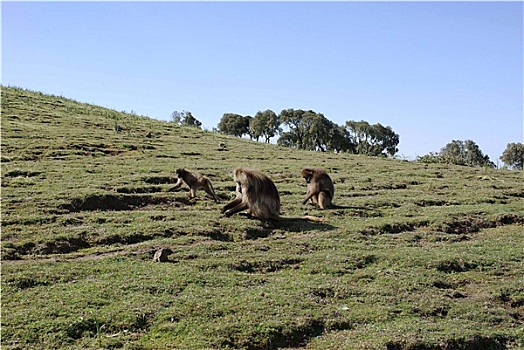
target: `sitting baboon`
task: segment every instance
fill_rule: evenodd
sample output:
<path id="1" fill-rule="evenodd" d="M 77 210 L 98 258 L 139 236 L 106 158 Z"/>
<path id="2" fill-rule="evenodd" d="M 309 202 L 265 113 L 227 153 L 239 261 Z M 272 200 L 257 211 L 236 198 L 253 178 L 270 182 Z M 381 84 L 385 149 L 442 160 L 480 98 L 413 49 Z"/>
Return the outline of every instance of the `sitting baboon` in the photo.
<path id="1" fill-rule="evenodd" d="M 278 191 L 272 180 L 266 175 L 258 171 L 241 168 L 237 168 L 234 173 L 234 180 L 236 183 L 236 198 L 231 202 L 222 208 L 222 212 L 227 217 L 242 211 L 247 210 L 248 214 L 259 219 L 280 220 L 293 220 L 297 219 L 306 220 L 317 222 L 323 222 L 327 220 L 311 216 L 295 217 L 280 217 L 280 200 Z"/>
<path id="2" fill-rule="evenodd" d="M 170 249 L 162 248 L 155 252 L 153 259 L 154 262 L 167 262 L 168 260 L 168 255 L 173 252 Z"/>
<path id="3" fill-rule="evenodd" d="M 182 185 L 182 182 L 185 182 L 190 188 L 190 198 L 196 197 L 196 192 L 198 189 L 202 189 L 218 203 L 219 199 L 216 195 L 213 188 L 210 180 L 205 176 L 201 174 L 195 172 L 191 172 L 186 170 L 182 168 L 178 168 L 176 172 L 178 179 L 177 183 L 175 185 L 171 190 L 174 190 L 178 188 Z"/>
<path id="4" fill-rule="evenodd" d="M 322 169 L 304 168 L 301 173 L 301 175 L 307 183 L 307 194 L 302 204 L 306 204 L 311 198 L 311 202 L 320 209 L 325 209 L 331 206 L 334 195 L 334 185 L 332 180 L 326 172 Z"/>

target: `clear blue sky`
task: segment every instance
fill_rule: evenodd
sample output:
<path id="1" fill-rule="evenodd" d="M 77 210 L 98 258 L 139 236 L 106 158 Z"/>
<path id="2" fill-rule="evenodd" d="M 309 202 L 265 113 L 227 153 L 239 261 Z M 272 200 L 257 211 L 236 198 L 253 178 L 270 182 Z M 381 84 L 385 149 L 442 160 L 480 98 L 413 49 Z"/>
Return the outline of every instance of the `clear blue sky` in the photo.
<path id="1" fill-rule="evenodd" d="M 189 110 L 208 129 L 215 128 L 224 112 L 253 116 L 259 110 L 271 109 L 277 113 L 286 108 L 311 109 L 342 125 L 348 120 L 361 120 L 391 126 L 400 136 L 399 154 L 411 158 L 438 150 L 452 140 L 473 139 L 495 163 L 509 142 L 523 142 L 523 2 L 156 2 L 2 2 L 2 84 L 26 88 L 169 121 L 173 111 Z"/>

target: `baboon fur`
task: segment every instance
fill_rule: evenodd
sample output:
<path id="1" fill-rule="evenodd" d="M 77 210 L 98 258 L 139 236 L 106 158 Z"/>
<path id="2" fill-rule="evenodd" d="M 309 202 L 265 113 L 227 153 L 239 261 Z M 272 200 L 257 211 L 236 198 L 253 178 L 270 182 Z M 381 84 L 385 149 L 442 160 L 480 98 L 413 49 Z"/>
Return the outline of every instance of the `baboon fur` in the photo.
<path id="1" fill-rule="evenodd" d="M 266 220 L 284 220 L 289 219 L 293 220 L 298 219 L 324 223 L 325 219 L 310 216 L 296 217 L 280 217 L 280 199 L 278 191 L 273 181 L 266 175 L 258 171 L 241 168 L 237 168 L 234 172 L 234 180 L 236 184 L 236 198 L 231 202 L 222 208 L 222 212 L 227 217 L 239 212 L 246 210 L 248 214 L 259 219 Z"/>
<path id="2" fill-rule="evenodd" d="M 182 168 L 177 168 L 176 172 L 178 180 L 174 187 L 170 190 L 174 190 L 178 188 L 182 185 L 182 182 L 185 182 L 190 188 L 190 198 L 196 197 L 197 190 L 202 189 L 212 198 L 218 203 L 219 199 L 216 195 L 213 188 L 210 180 L 205 176 L 201 174 L 194 172 L 188 171 Z"/>
<path id="3" fill-rule="evenodd" d="M 155 252 L 153 259 L 153 261 L 158 262 L 167 262 L 168 260 L 168 256 L 171 252 L 171 250 L 163 248 L 161 248 Z"/>
<path id="4" fill-rule="evenodd" d="M 301 175 L 305 180 L 307 184 L 307 193 L 303 203 L 305 205 L 310 199 L 312 203 L 320 209 L 325 209 L 331 206 L 335 191 L 333 181 L 325 171 L 321 169 L 309 168 L 304 168 L 301 173 Z"/>

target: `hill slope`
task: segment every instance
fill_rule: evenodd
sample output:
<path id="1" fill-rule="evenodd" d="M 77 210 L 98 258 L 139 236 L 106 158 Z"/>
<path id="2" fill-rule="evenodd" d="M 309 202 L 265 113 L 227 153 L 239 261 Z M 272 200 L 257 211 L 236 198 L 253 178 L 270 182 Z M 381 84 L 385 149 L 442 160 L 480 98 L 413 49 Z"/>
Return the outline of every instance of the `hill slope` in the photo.
<path id="1" fill-rule="evenodd" d="M 2 88 L 2 343 L 3 349 L 62 348 L 190 349 L 215 348 L 273 349 L 286 347 L 316 349 L 514 349 L 524 346 L 524 250 L 524 180 L 522 172 L 415 163 L 343 154 L 304 152 L 228 137 L 15 88 Z M 271 175 L 281 194 L 283 215 L 315 215 L 329 219 L 325 224 L 295 222 L 276 224 L 236 216 L 224 218 L 219 208 L 235 195 L 231 172 L 237 165 L 256 168 Z M 336 184 L 335 203 L 342 207 L 323 211 L 300 205 L 306 187 L 299 175 L 303 166 L 324 167 Z M 188 188 L 172 192 L 174 170 L 181 167 L 207 174 L 223 203 L 217 204 L 200 194 L 197 199 L 188 199 Z M 152 256 L 159 247 L 172 250 L 168 263 L 153 263 Z"/>

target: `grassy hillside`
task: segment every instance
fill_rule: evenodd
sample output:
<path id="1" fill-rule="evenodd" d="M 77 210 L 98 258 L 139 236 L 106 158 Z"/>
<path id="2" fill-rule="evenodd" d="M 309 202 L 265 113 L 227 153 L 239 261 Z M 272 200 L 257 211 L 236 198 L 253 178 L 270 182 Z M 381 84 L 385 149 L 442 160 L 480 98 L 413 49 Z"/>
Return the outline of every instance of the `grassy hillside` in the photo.
<path id="1" fill-rule="evenodd" d="M 258 349 L 296 348 L 313 349 L 513 349 L 524 348 L 524 172 L 408 162 L 351 155 L 298 151 L 224 136 L 19 89 L 2 88 L 2 248 L 2 313 L 1 344 L 3 349 L 225 349 L 229 348 Z M 222 217 L 219 208 L 235 195 L 231 172 L 237 165 L 256 168 L 271 175 L 281 194 L 283 215 L 314 215 L 328 218 L 327 223 L 274 223 L 248 219 L 242 216 Z M 307 189 L 299 174 L 303 166 L 324 167 L 330 174 L 336 186 L 335 203 L 343 207 L 324 211 L 300 205 Z M 181 166 L 208 175 L 223 203 L 217 204 L 200 193 L 197 199 L 189 199 L 187 187 L 172 192 L 175 169 Z M 167 263 L 152 262 L 153 253 L 161 247 L 172 250 Z"/>

